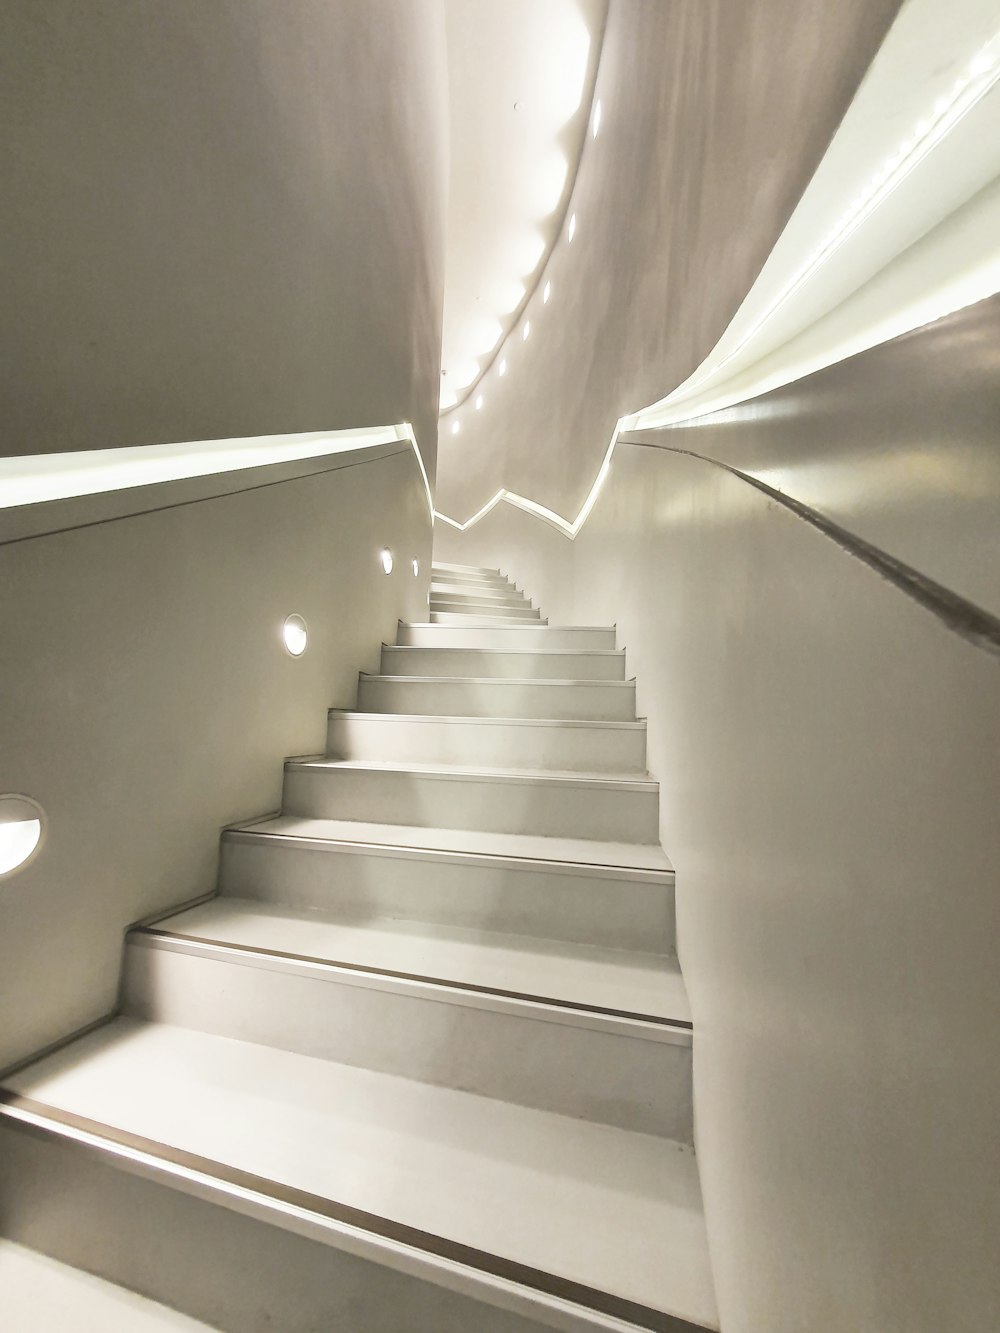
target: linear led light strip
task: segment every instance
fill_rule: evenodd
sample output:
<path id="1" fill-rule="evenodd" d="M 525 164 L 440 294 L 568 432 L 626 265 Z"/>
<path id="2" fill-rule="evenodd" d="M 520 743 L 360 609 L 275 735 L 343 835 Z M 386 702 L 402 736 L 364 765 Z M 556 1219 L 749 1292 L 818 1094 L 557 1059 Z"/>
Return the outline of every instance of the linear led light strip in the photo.
<path id="1" fill-rule="evenodd" d="M 843 338 L 830 358 L 814 354 L 809 364 L 789 362 L 786 375 L 773 369 L 761 384 L 743 384 L 739 393 L 727 396 L 722 384 L 710 399 L 685 407 L 681 405 L 703 392 L 705 384 L 736 358 L 786 304 L 815 276 L 859 229 L 889 200 L 908 176 L 953 131 L 1000 80 L 1000 32 L 980 49 L 948 96 L 937 99 L 931 114 L 919 121 L 913 133 L 898 146 L 845 213 L 727 354 L 714 362 L 711 357 L 675 392 L 652 406 L 619 419 L 595 481 L 576 518 L 570 521 L 543 505 L 502 487 L 485 506 L 462 524 L 437 510 L 437 517 L 463 533 L 483 518 L 503 500 L 548 522 L 573 540 L 590 514 L 607 477 L 615 448 L 622 431 L 663 425 L 675 420 L 690 420 L 780 386 L 884 339 L 896 336 L 993 294 L 998 288 L 997 264 L 981 265 L 979 286 L 959 277 L 951 284 L 944 283 L 935 307 L 910 302 L 905 309 L 911 319 L 883 319 L 877 328 L 882 337 L 855 346 Z"/>
<path id="2" fill-rule="evenodd" d="M 433 499 L 425 466 L 411 423 L 405 422 L 390 426 L 131 447 L 0 459 L 0 509 L 90 495 L 280 463 L 341 454 L 409 441 L 418 464 L 432 521 L 434 517 Z"/>

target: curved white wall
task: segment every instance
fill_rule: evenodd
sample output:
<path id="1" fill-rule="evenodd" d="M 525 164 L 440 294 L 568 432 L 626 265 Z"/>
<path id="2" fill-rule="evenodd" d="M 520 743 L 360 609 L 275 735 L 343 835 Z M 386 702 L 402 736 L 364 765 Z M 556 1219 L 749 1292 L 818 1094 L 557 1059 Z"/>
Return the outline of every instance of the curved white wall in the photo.
<path id="1" fill-rule="evenodd" d="M 169 0 L 88 0 L 9 0 L 0 14 L 0 169 L 7 203 L 0 325 L 0 394 L 5 405 L 2 453 L 14 455 L 413 422 L 433 477 L 439 374 L 447 147 L 444 24 L 441 0 Z"/>

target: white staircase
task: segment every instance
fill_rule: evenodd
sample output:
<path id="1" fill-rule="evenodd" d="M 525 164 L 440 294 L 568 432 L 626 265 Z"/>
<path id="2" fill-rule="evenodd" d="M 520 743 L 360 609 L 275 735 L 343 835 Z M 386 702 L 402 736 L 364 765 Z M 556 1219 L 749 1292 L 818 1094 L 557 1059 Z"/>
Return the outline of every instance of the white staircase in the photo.
<path id="1" fill-rule="evenodd" d="M 127 934 L 120 1013 L 107 1024 L 8 1076 L 0 1093 L 0 1177 L 7 1235 L 221 1329 L 377 1333 L 527 1333 L 531 1330 L 675 1330 L 717 1327 L 692 1138 L 690 1014 L 674 953 L 673 874 L 658 841 L 658 787 L 645 771 L 645 733 L 612 628 L 550 627 L 498 571 L 435 565 L 428 625 L 401 625 L 397 644 L 383 647 L 380 675 L 361 675 L 358 712 L 331 711 L 327 756 L 287 763 L 282 814 L 223 832 L 219 894 Z"/>

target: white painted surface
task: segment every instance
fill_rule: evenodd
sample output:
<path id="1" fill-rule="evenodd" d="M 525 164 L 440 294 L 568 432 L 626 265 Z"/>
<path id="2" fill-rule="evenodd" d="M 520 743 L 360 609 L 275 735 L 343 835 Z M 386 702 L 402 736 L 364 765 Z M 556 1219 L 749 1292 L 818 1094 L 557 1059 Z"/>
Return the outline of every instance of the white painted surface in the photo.
<path id="1" fill-rule="evenodd" d="M 382 674 L 445 676 L 466 675 L 481 678 L 488 676 L 523 678 L 529 675 L 559 679 L 625 679 L 625 657 L 623 651 L 612 650 L 580 651 L 557 650 L 548 652 L 512 649 L 507 651 L 469 648 L 452 649 L 402 645 L 384 645 L 382 651 Z"/>
<path id="2" fill-rule="evenodd" d="M 588 1005 L 627 1010 L 688 1022 L 690 1014 L 676 960 L 663 955 L 625 951 L 466 928 L 378 917 L 364 922 L 336 919 L 332 907 L 321 914 L 232 898 L 220 898 L 157 923 L 157 928 L 217 941 L 402 972 Z"/>
<path id="3" fill-rule="evenodd" d="M 209 1333 L 210 1326 L 190 1318 L 133 1292 L 8 1240 L 0 1239 L 0 1288 L 2 1295 L 4 1327 L 11 1333 L 185 1333 Z"/>
<path id="4" fill-rule="evenodd" d="M 21 1091 L 78 1113 L 349 1204 L 678 1313 L 714 1327 L 715 1317 L 694 1159 L 684 1148 L 666 1148 L 661 1140 L 367 1071 L 175 1028 L 119 1021 L 13 1080 Z"/>
<path id="5" fill-rule="evenodd" d="M 362 674 L 358 690 L 358 706 L 363 711 L 419 713 L 453 716 L 512 716 L 543 718 L 635 720 L 635 686 L 633 682 L 602 681 L 492 680 L 386 677 Z"/>

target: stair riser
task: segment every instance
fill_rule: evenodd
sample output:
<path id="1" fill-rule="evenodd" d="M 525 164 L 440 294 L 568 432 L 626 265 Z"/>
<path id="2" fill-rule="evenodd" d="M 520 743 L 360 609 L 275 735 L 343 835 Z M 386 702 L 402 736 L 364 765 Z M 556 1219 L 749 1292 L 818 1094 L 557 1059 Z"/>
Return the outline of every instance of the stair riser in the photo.
<path id="1" fill-rule="evenodd" d="M 612 628 L 595 628 L 581 629 L 551 626 L 498 627 L 476 629 L 468 626 L 439 624 L 421 625 L 401 625 L 397 633 L 397 644 L 434 647 L 460 647 L 541 649 L 614 649 L 616 645 L 616 631 Z"/>
<path id="2" fill-rule="evenodd" d="M 633 686 L 607 683 L 559 685 L 526 683 L 451 681 L 406 681 L 362 676 L 359 683 L 358 711 L 448 716 L 523 717 L 552 719 L 611 720 L 635 720 L 635 692 Z"/>
<path id="3" fill-rule="evenodd" d="M 441 599 L 432 594 L 429 604 L 432 612 L 445 612 L 453 614 L 486 615 L 496 618 L 507 619 L 538 619 L 539 611 L 526 603 L 508 604 L 500 601 L 490 602 L 484 599 Z"/>
<path id="4" fill-rule="evenodd" d="M 499 617 L 488 615 L 473 614 L 469 612 L 439 611 L 433 605 L 429 605 L 429 619 L 432 626 L 437 624 L 475 628 L 486 628 L 506 625 L 518 625 L 547 624 L 547 618 L 536 616 L 534 621 L 530 618 Z"/>
<path id="5" fill-rule="evenodd" d="M 430 586 L 430 595 L 432 599 L 446 601 L 454 600 L 463 601 L 469 600 L 516 605 L 526 605 L 530 603 L 529 599 L 512 587 L 497 588 L 470 585 L 466 586 L 442 584 L 435 582 Z"/>
<path id="6" fill-rule="evenodd" d="M 473 594 L 480 592 L 490 595 L 496 593 L 508 595 L 514 595 L 520 591 L 516 585 L 505 579 L 487 580 L 474 580 L 448 576 L 433 576 L 431 583 L 432 588 Z"/>
<path id="7" fill-rule="evenodd" d="M 260 960 L 198 956 L 130 942 L 126 946 L 123 999 L 126 1014 L 322 1058 L 689 1143 L 691 1139 L 690 1045 L 636 1038 L 608 1027 L 603 1031 L 472 1004 L 470 996 L 441 1000 L 442 992 L 392 981 L 388 990 L 340 979 L 327 969 L 301 971 L 261 965 Z"/>
<path id="8" fill-rule="evenodd" d="M 646 766 L 646 733 L 644 727 L 615 728 L 550 725 L 505 725 L 497 721 L 410 719 L 387 716 L 364 718 L 333 713 L 328 724 L 328 753 L 331 757 L 364 761 L 433 763 L 505 768 L 643 774 Z"/>
<path id="9" fill-rule="evenodd" d="M 502 571 L 493 568 L 462 565 L 458 564 L 433 562 L 432 567 L 432 577 L 440 574 L 455 575 L 472 578 L 480 577 L 495 578 L 504 577 Z"/>
<path id="10" fill-rule="evenodd" d="M 485 650 L 433 649 L 384 646 L 381 659 L 381 674 L 417 675 L 458 677 L 621 680 L 625 678 L 625 654 L 606 655 L 581 653 L 568 655 L 538 652 L 502 652 Z"/>
<path id="11" fill-rule="evenodd" d="M 540 1333 L 548 1327 L 571 1333 L 592 1333 L 603 1325 L 580 1315 L 553 1324 L 541 1309 L 537 1320 L 494 1305 L 504 1298 L 496 1283 L 465 1272 L 452 1279 L 454 1290 L 442 1285 L 441 1266 L 416 1255 L 406 1265 L 411 1271 L 395 1271 L 393 1253 L 376 1240 L 321 1228 L 279 1208 L 240 1199 L 165 1174 L 147 1179 L 153 1172 L 71 1142 L 0 1124 L 0 1193 L 4 1200 L 4 1235 L 28 1247 L 144 1295 L 224 1333 L 316 1333 L 317 1329 L 372 1333 L 395 1333 L 403 1329 L 446 1333 Z M 523 1311 L 537 1305 L 530 1295 L 519 1292 L 513 1299 Z M 123 1311 L 121 1329 L 131 1327 Z"/>
<path id="12" fill-rule="evenodd" d="M 301 909 L 336 912 L 338 916 L 403 918 L 454 927 L 530 936 L 612 948 L 669 953 L 675 950 L 673 882 L 671 878 L 619 878 L 574 872 L 571 867 L 538 868 L 507 864 L 491 857 L 469 864 L 457 857 L 399 856 L 378 849 L 340 850 L 333 844 L 318 849 L 290 840 L 278 843 L 251 835 L 225 835 L 221 846 L 220 893 Z"/>
<path id="13" fill-rule="evenodd" d="M 467 775 L 458 780 L 411 772 L 288 767 L 285 774 L 283 813 L 308 818 L 378 822 L 429 828 L 447 828 L 502 833 L 649 844 L 658 842 L 658 790 L 617 789 L 583 783 L 575 786 L 490 780 Z"/>

